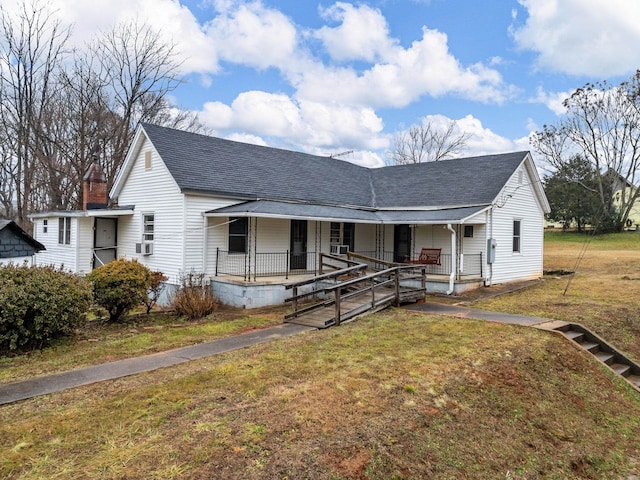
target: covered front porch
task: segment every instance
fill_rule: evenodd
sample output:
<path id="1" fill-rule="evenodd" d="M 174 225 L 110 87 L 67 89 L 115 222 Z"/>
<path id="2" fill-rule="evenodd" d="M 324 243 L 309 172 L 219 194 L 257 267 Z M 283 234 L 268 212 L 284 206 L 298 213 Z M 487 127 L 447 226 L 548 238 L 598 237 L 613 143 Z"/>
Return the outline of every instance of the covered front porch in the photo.
<path id="1" fill-rule="evenodd" d="M 486 213 L 464 209 L 451 209 L 444 214 L 441 210 L 402 212 L 401 218 L 391 212 L 380 213 L 342 207 L 325 207 L 255 201 L 207 212 L 205 218 L 208 235 L 206 243 L 206 266 L 215 288 L 228 292 L 234 290 L 233 296 L 244 306 L 260 297 L 266 297 L 270 303 L 281 303 L 286 298 L 285 285 L 323 273 L 321 255 L 331 255 L 369 264 L 370 270 L 383 269 L 384 265 L 419 263 L 421 250 L 425 248 L 438 249 L 438 260 L 424 265 L 427 275 L 427 291 L 454 294 L 482 285 L 486 277 Z M 415 223 L 401 223 L 406 219 L 413 218 Z"/>

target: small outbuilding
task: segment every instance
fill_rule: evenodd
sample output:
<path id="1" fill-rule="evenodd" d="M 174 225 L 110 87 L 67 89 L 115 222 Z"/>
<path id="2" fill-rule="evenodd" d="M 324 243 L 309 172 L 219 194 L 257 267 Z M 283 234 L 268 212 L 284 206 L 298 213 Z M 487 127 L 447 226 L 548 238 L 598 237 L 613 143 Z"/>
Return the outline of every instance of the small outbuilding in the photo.
<path id="1" fill-rule="evenodd" d="M 45 250 L 45 246 L 36 240 L 13 221 L 0 219 L 0 265 L 5 265 L 9 263 L 21 264 L 26 262 L 32 264 L 35 253 Z"/>

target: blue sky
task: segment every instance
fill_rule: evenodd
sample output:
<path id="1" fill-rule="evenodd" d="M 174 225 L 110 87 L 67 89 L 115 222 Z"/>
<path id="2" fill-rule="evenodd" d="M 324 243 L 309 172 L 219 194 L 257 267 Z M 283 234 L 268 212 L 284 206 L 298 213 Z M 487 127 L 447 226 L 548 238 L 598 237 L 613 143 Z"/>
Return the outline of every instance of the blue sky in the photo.
<path id="1" fill-rule="evenodd" d="M 584 83 L 606 80 L 614 84 L 630 77 L 640 65 L 640 2 L 629 0 L 375 0 L 357 2 L 296 0 L 50 0 L 63 20 L 75 24 L 73 41 L 79 46 L 98 30 L 107 30 L 118 21 L 136 17 L 161 31 L 167 39 L 175 42 L 183 61 L 184 83 L 172 94 L 176 106 L 199 112 L 202 121 L 218 136 L 320 154 L 355 151 L 345 159 L 368 166 L 382 165 L 394 135 L 415 124 L 430 122 L 437 127 L 454 121 L 459 131 L 471 135 L 465 154 L 471 155 L 530 149 L 527 136 L 546 123 L 554 123 L 562 113 L 561 100 Z"/>

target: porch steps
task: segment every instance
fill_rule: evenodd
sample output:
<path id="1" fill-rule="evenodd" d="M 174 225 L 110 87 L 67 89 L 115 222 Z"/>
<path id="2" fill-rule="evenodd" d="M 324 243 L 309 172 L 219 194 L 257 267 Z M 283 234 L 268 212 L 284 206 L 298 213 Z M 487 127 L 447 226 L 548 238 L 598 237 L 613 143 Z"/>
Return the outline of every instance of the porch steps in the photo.
<path id="1" fill-rule="evenodd" d="M 628 358 L 622 353 L 589 330 L 580 324 L 562 323 L 553 329 L 563 334 L 565 337 L 574 342 L 580 347 L 591 354 L 615 373 L 623 378 L 633 386 L 636 390 L 640 391 L 640 366 Z"/>

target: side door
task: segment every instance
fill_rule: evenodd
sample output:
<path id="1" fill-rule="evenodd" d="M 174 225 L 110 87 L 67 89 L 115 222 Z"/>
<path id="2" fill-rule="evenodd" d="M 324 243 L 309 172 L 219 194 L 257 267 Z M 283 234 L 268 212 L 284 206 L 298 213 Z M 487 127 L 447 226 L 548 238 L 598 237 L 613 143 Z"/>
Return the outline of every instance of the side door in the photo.
<path id="1" fill-rule="evenodd" d="M 405 261 L 408 256 L 409 258 L 411 251 L 411 229 L 409 225 L 403 224 L 403 225 L 394 225 L 394 262 L 401 263 Z"/>
<path id="2" fill-rule="evenodd" d="M 307 220 L 291 220 L 290 237 L 290 269 L 295 270 L 306 270 L 307 266 Z"/>
<path id="3" fill-rule="evenodd" d="M 111 261 L 116 259 L 117 251 L 117 218 L 102 218 L 96 217 L 94 225 L 94 245 L 93 268 L 96 268 Z"/>

